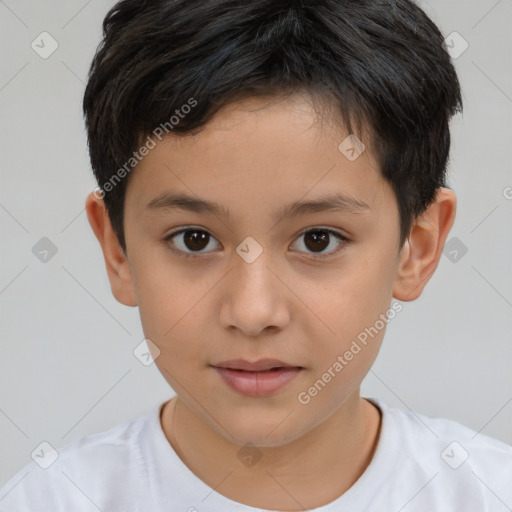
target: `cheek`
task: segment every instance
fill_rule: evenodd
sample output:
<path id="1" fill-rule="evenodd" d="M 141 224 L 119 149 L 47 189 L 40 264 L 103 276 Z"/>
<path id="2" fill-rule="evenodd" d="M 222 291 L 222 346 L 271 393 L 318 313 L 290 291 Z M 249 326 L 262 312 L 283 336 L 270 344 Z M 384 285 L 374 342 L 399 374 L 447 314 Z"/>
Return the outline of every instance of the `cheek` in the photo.
<path id="1" fill-rule="evenodd" d="M 165 281 L 155 268 L 151 273 L 147 268 L 146 271 L 139 274 L 138 279 L 137 292 L 139 311 L 143 328 L 147 337 L 153 337 L 157 340 L 162 340 L 179 319 L 180 308 L 180 304 L 183 305 L 183 299 L 182 290 L 175 280 L 171 281 Z M 178 301 L 178 297 L 182 297 L 182 301 Z"/>
<path id="2" fill-rule="evenodd" d="M 207 294 L 215 284 L 213 280 L 197 272 L 192 273 L 182 265 L 174 263 L 162 256 L 154 257 L 149 254 L 139 256 L 138 261 L 145 264 L 135 265 L 134 280 L 138 301 L 138 305 L 144 336 L 157 346 L 158 353 L 155 363 L 166 378 L 171 375 L 180 375 L 186 368 L 190 369 L 204 364 L 204 344 L 208 342 L 201 327 L 203 310 L 208 299 Z"/>
<path id="3" fill-rule="evenodd" d="M 187 388 L 194 384 L 189 381 L 189 374 L 193 375 L 195 371 L 205 364 L 204 357 L 204 329 L 197 329 L 200 321 L 197 317 L 200 298 L 191 292 L 190 286 L 180 282 L 177 276 L 168 286 L 160 279 L 152 283 L 147 280 L 145 291 L 145 298 L 139 305 L 141 321 L 145 337 L 150 339 L 157 348 L 157 357 L 154 362 L 164 377 L 175 390 L 181 385 Z"/>
<path id="4" fill-rule="evenodd" d="M 364 261 L 360 266 L 354 265 L 350 273 L 327 285 L 318 288 L 317 301 L 310 309 L 317 311 L 324 323 L 314 322 L 315 327 L 309 333 L 312 355 L 311 376 L 302 391 L 304 397 L 313 399 L 319 415 L 326 414 L 341 403 L 357 389 L 370 369 L 378 354 L 387 324 L 381 317 L 387 318 L 391 298 L 385 270 Z M 324 328 L 325 323 L 330 329 Z"/>
<path id="5" fill-rule="evenodd" d="M 349 385 L 367 372 L 377 355 L 385 332 L 392 296 L 390 273 L 392 269 L 391 260 L 380 252 L 379 256 L 370 256 L 348 265 L 337 273 L 333 271 L 330 276 L 339 276 L 335 279 L 331 277 L 329 281 L 316 286 L 316 293 L 311 295 L 312 286 L 310 282 L 308 306 L 317 314 L 320 321 L 310 320 L 309 339 L 314 340 L 315 358 L 314 372 L 318 378 L 336 363 L 338 356 L 342 356 L 343 360 L 331 372 L 338 368 L 336 383 L 333 387 Z M 302 295 L 309 290 L 306 285 L 302 290 Z M 344 367 L 340 371 L 340 364 Z"/>
<path id="6" fill-rule="evenodd" d="M 330 329 L 336 337 L 343 339 L 356 335 L 358 331 L 374 323 L 389 307 L 392 295 L 391 280 L 389 274 L 391 270 L 384 259 L 366 259 L 349 264 L 337 271 L 333 270 L 327 281 L 319 285 L 312 282 L 303 284 L 301 294 L 308 298 L 307 302 Z M 312 294 L 312 290 L 317 290 Z"/>
<path id="7" fill-rule="evenodd" d="M 131 264 L 132 274 L 142 323 L 145 333 L 149 335 L 149 328 L 152 335 L 157 339 L 165 338 L 176 323 L 187 314 L 197 300 L 196 295 L 201 292 L 202 287 L 197 281 L 191 280 L 189 274 L 184 271 L 185 267 L 174 259 L 159 247 L 151 249 L 134 251 Z"/>

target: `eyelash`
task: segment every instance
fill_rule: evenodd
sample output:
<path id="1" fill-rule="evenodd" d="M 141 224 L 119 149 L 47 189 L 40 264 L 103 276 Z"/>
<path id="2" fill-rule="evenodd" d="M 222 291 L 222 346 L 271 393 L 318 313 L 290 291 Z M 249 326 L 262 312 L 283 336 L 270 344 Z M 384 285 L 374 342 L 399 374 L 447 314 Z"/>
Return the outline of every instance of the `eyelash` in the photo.
<path id="1" fill-rule="evenodd" d="M 349 239 L 337 231 L 327 228 L 316 227 L 314 228 L 309 228 L 298 235 L 297 239 L 308 233 L 317 231 L 327 233 L 334 236 L 342 242 L 338 247 L 329 253 L 321 254 L 309 253 L 309 256 L 313 259 L 324 259 L 337 254 L 345 248 L 350 241 Z M 169 243 L 171 239 L 180 234 L 189 231 L 195 231 L 205 233 L 207 233 L 210 237 L 216 239 L 206 230 L 191 226 L 188 227 L 182 228 L 171 233 L 164 237 L 163 241 L 170 250 L 182 257 L 189 259 L 193 259 L 199 257 L 203 254 L 209 254 L 200 252 L 190 253 L 171 247 Z"/>

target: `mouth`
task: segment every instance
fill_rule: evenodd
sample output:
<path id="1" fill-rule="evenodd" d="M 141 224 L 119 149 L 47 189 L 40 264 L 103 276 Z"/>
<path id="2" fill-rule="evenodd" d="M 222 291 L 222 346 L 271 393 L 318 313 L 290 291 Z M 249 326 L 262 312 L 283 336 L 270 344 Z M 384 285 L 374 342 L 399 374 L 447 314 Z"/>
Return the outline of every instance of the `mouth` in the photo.
<path id="1" fill-rule="evenodd" d="M 284 362 L 274 359 L 263 359 L 253 362 L 238 359 L 240 360 L 235 360 L 225 361 L 212 366 L 220 376 L 222 380 L 228 387 L 237 392 L 244 395 L 254 397 L 263 397 L 272 395 L 284 387 L 296 377 L 304 368 L 300 366 L 294 366 Z"/>

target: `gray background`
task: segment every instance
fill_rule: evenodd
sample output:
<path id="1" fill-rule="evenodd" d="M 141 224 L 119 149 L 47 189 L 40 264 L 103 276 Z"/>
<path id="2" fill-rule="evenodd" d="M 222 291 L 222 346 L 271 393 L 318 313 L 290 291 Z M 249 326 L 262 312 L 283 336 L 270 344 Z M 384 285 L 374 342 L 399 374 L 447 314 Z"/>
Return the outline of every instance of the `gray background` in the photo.
<path id="1" fill-rule="evenodd" d="M 95 186 L 88 159 L 81 104 L 88 67 L 100 38 L 102 19 L 114 2 L 49 0 L 44 2 L 0 0 L 2 67 L 0 71 L 1 147 L 0 219 L 2 238 L 0 285 L 1 338 L 0 373 L 0 488 L 13 473 L 31 461 L 31 453 L 43 440 L 58 448 L 88 434 L 103 431 L 132 417 L 143 415 L 158 403 L 174 394 L 154 365 L 144 366 L 132 352 L 144 340 L 137 309 L 119 305 L 111 294 L 100 250 L 84 212 L 84 198 Z M 389 324 L 381 353 L 363 384 L 362 396 L 378 397 L 392 405 L 429 415 L 454 419 L 480 432 L 512 444 L 512 202 L 503 191 L 512 186 L 509 152 L 512 139 L 511 0 L 491 1 L 433 1 L 420 3 L 447 36 L 456 30 L 470 46 L 454 60 L 463 86 L 465 113 L 454 118 L 449 183 L 459 198 L 457 217 L 449 239 L 459 258 L 444 254 L 437 271 L 418 301 L 403 304 L 404 310 Z M 30 46 L 42 31 L 48 31 L 60 46 L 51 56 L 43 60 Z M 35 245 L 45 236 L 57 247 L 57 253 L 43 262 L 32 252 Z M 462 243 L 468 250 L 461 258 Z M 461 50 L 460 39 L 453 48 Z"/>

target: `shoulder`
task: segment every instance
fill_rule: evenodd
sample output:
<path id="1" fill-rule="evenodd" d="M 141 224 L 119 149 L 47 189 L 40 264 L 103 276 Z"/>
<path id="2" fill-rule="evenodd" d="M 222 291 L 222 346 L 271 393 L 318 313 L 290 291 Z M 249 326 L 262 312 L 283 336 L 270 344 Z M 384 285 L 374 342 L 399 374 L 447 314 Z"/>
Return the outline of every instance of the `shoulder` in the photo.
<path id="1" fill-rule="evenodd" d="M 510 463 L 512 459 L 512 446 L 474 430 L 456 421 L 444 418 L 432 417 L 408 410 L 389 407 L 379 402 L 379 406 L 384 407 L 388 415 L 401 425 L 401 432 L 408 444 L 420 448 L 426 444 L 431 447 L 436 447 L 442 450 L 437 454 L 451 467 L 459 466 L 466 462 L 477 467 L 485 467 L 491 460 L 495 467 L 502 462 L 507 469 L 512 470 Z"/>
<path id="2" fill-rule="evenodd" d="M 489 510 L 508 510 L 512 505 L 512 446 L 481 433 L 450 419 L 432 417 L 407 410 L 390 407 L 377 400 L 372 400 L 380 407 L 388 421 L 388 427 L 397 431 L 403 465 L 412 473 L 422 473 L 427 482 L 432 482 L 431 487 L 439 492 L 449 494 L 471 494 L 473 499 L 489 505 Z"/>
<path id="3" fill-rule="evenodd" d="M 62 511 L 67 510 L 81 511 L 98 510 L 107 500 L 118 505 L 126 501 L 125 509 L 138 510 L 129 499 L 130 489 L 135 489 L 141 478 L 139 472 L 143 456 L 139 440 L 142 431 L 150 415 L 130 419 L 106 431 L 83 437 L 57 450 L 53 450 L 49 444 L 41 444 L 33 454 L 33 460 L 10 478 L 0 491 L 0 512 Z"/>

